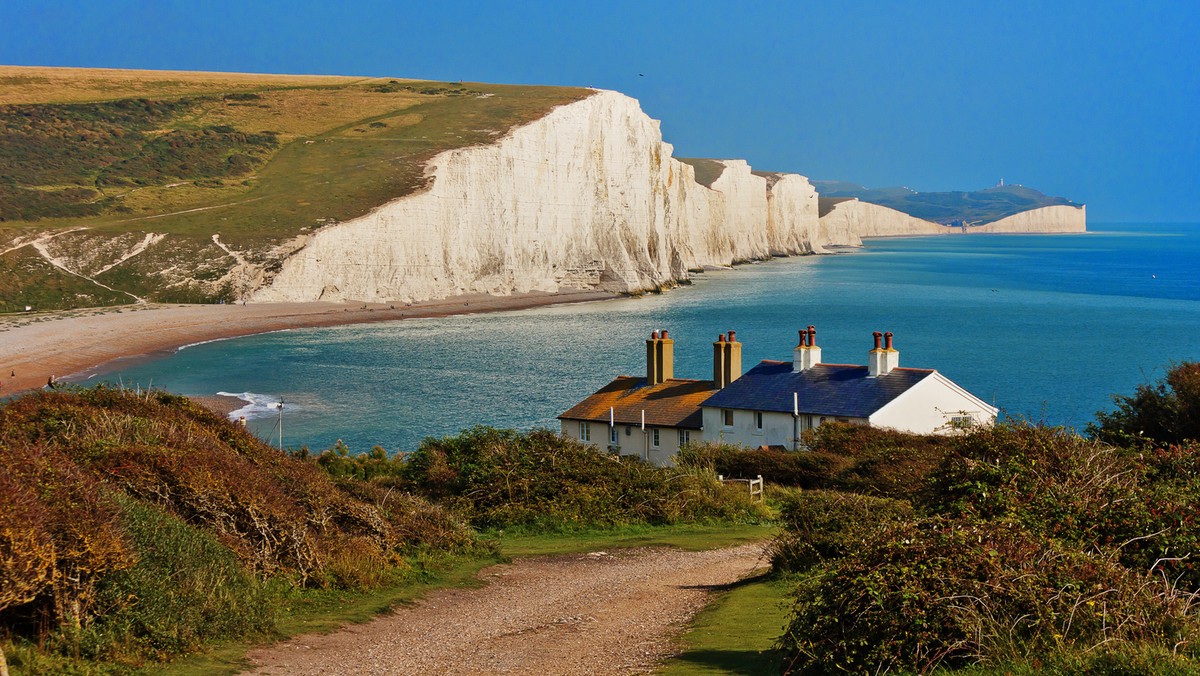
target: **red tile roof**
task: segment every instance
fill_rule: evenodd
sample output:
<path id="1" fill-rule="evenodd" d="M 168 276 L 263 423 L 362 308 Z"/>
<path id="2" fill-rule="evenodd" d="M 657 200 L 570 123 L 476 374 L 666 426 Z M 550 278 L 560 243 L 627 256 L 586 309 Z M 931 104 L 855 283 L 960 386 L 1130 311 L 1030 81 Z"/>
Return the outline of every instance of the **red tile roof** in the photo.
<path id="1" fill-rule="evenodd" d="M 558 418 L 608 423 L 611 406 L 616 424 L 627 425 L 640 425 L 642 412 L 645 411 L 645 421 L 647 426 L 700 429 L 702 425 L 700 404 L 716 392 L 711 381 L 671 379 L 657 385 L 647 386 L 645 378 L 621 376 L 564 413 Z"/>

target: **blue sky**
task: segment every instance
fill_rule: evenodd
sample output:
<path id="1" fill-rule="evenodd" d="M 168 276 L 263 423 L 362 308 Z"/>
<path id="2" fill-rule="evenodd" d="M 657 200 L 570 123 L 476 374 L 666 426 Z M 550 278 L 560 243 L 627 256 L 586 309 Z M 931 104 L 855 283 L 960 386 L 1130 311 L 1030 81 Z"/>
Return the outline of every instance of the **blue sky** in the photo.
<path id="1" fill-rule="evenodd" d="M 0 64 L 394 76 L 491 82 L 589 85 L 622 91 L 639 99 L 681 156 L 745 158 L 757 168 L 854 181 L 873 187 L 906 185 L 918 190 L 978 189 L 1003 179 L 1087 203 L 1092 221 L 1200 221 L 1200 2 L 1021 1 L 1009 2 L 452 2 L 217 2 L 133 1 L 79 2 L 8 0 L 0 5 Z"/>

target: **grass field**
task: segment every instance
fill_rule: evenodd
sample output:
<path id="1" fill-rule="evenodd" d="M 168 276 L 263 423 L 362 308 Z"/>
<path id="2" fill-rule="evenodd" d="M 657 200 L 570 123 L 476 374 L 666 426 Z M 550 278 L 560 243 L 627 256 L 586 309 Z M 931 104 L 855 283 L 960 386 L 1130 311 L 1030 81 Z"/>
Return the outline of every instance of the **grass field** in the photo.
<path id="1" fill-rule="evenodd" d="M 83 226 L 89 231 L 58 236 L 48 245 L 59 259 L 73 263 L 95 249 L 95 237 L 150 232 L 169 235 L 143 253 L 95 277 L 97 282 L 141 296 L 170 301 L 233 300 L 234 289 L 219 287 L 236 261 L 210 241 L 213 234 L 257 265 L 270 266 L 272 247 L 325 224 L 348 220 L 424 186 L 424 165 L 440 151 L 492 142 L 513 128 L 543 117 L 551 108 L 588 97 L 590 89 L 364 78 L 0 67 L 0 253 L 21 234 L 59 232 Z M 11 251 L 0 255 L 0 286 L 21 304 L 36 297 L 43 308 L 78 307 L 86 303 L 69 292 L 47 294 L 44 289 L 69 286 L 68 280 L 27 279 L 9 270 L 20 265 Z M 69 273 L 55 267 L 49 277 L 70 277 Z M 174 268 L 176 276 L 164 279 L 161 271 Z M 105 298 L 87 298 L 86 302 L 118 302 Z M 112 252 L 114 262 L 128 249 Z"/>
<path id="2" fill-rule="evenodd" d="M 689 630 L 682 638 L 686 648 L 680 655 L 667 662 L 657 673 L 663 676 L 691 676 L 703 674 L 725 674 L 764 675 L 781 673 L 780 657 L 773 649 L 774 640 L 786 627 L 788 610 L 786 605 L 788 584 L 778 579 L 761 577 L 745 580 L 732 586 L 717 600 L 695 617 Z"/>

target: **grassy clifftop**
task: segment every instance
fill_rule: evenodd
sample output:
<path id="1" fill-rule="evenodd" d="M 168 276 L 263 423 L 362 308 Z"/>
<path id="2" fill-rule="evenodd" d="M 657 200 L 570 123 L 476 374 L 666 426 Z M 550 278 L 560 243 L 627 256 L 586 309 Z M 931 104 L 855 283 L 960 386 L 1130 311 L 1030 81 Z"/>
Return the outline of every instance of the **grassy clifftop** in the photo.
<path id="1" fill-rule="evenodd" d="M 492 142 L 514 127 L 539 119 L 554 107 L 586 98 L 589 89 L 434 82 L 397 79 L 0 67 L 0 283 L 1 311 L 12 311 L 36 300 L 39 308 L 131 302 L 139 298 L 176 301 L 234 299 L 249 281 L 230 273 L 241 260 L 268 271 L 284 252 L 275 248 L 324 224 L 350 219 L 424 186 L 425 163 L 444 150 Z M 48 287 L 62 287 L 61 293 L 42 293 Z"/>

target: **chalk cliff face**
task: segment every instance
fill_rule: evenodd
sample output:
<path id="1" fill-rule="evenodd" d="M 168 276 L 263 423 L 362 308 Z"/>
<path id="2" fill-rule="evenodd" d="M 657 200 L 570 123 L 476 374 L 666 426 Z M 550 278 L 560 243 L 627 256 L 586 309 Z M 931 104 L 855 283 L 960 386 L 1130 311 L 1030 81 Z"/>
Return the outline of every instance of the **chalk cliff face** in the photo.
<path id="1" fill-rule="evenodd" d="M 360 218 L 326 227 L 296 243 L 273 278 L 264 273 L 252 298 L 262 301 L 412 301 L 472 293 L 504 294 L 577 287 L 629 292 L 656 288 L 687 277 L 687 271 L 772 256 L 823 252 L 826 245 L 860 245 L 862 238 L 961 232 L 876 205 L 854 201 L 837 204 L 825 217 L 819 217 L 817 192 L 804 176 L 753 172 L 744 160 L 721 160 L 721 174 L 707 187 L 695 181 L 695 168 L 672 157 L 672 147 L 662 141 L 658 123 L 644 114 L 635 100 L 615 92 L 599 91 L 582 101 L 559 107 L 538 121 L 515 129 L 492 145 L 452 150 L 436 156 L 426 168 L 427 190 L 391 202 Z M 1037 215 L 1021 221 L 1016 216 L 991 226 L 995 230 L 1036 227 Z M 1082 225 L 1064 213 L 1048 228 Z"/>
<path id="2" fill-rule="evenodd" d="M 426 169 L 431 184 L 425 192 L 395 200 L 360 218 L 325 228 L 314 235 L 253 298 L 274 301 L 346 300 L 367 301 L 418 300 L 472 292 L 499 294 L 576 287 L 624 291 L 651 289 L 686 277 L 688 270 L 781 254 L 805 253 L 817 249 L 817 202 L 815 192 L 805 177 L 786 174 L 769 179 L 752 173 L 745 161 L 724 160 L 725 169 L 710 189 L 695 182 L 693 168 L 673 158 L 671 145 L 663 143 L 657 122 L 644 115 L 635 100 L 614 92 L 600 91 L 587 99 L 557 109 L 536 122 L 516 129 L 494 145 L 449 151 L 436 157 Z"/>
<path id="3" fill-rule="evenodd" d="M 890 208 L 853 199 L 834 204 L 830 211 L 820 218 L 821 235 L 827 243 L 834 245 L 851 246 L 861 245 L 861 238 L 949 234 L 960 230 L 917 218 Z"/>
<path id="4" fill-rule="evenodd" d="M 1066 233 L 1086 231 L 1086 206 L 1077 207 L 1060 205 L 1055 205 L 1022 212 L 988 224 L 970 228 L 971 233 Z"/>

